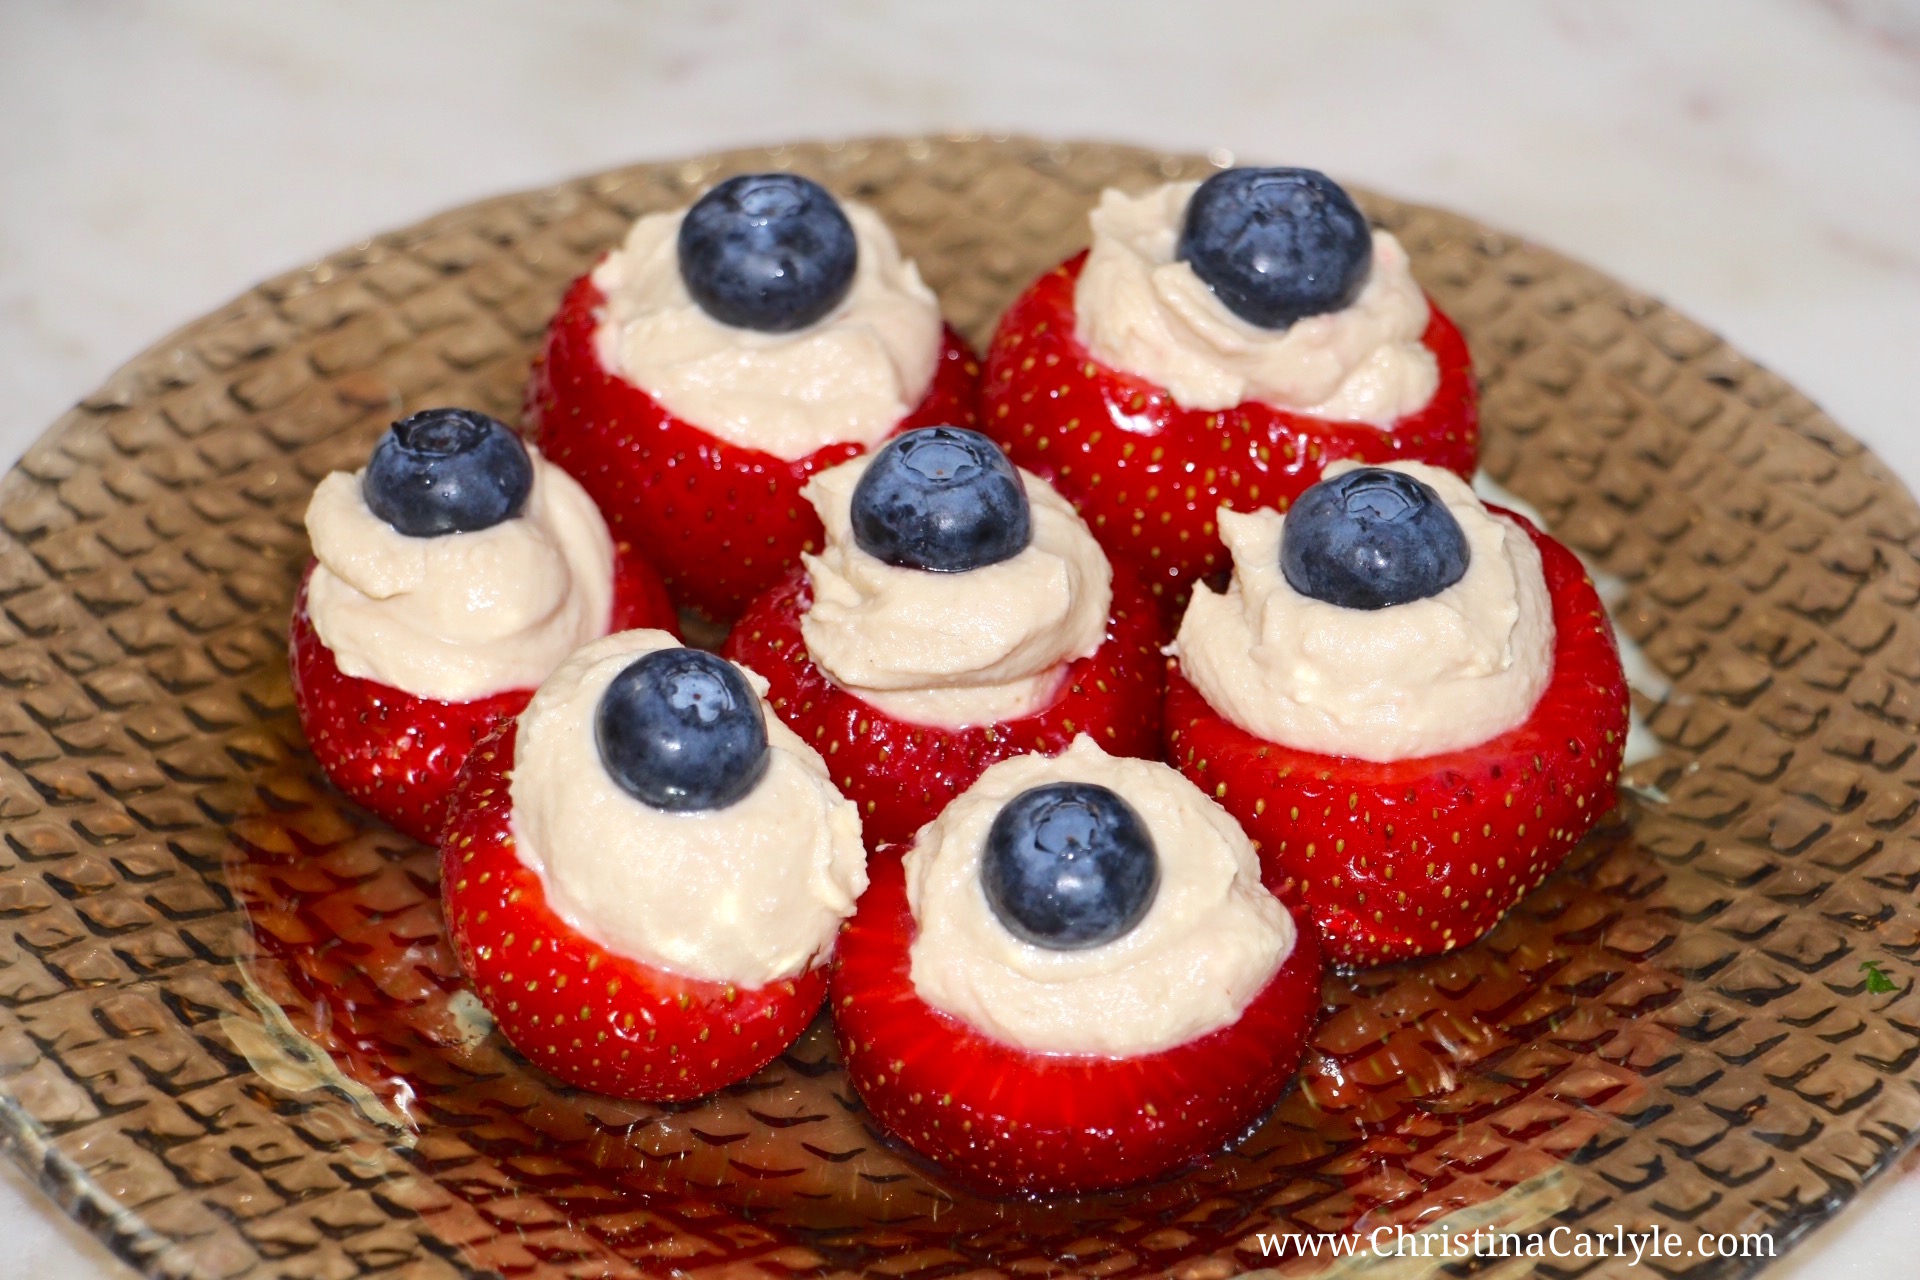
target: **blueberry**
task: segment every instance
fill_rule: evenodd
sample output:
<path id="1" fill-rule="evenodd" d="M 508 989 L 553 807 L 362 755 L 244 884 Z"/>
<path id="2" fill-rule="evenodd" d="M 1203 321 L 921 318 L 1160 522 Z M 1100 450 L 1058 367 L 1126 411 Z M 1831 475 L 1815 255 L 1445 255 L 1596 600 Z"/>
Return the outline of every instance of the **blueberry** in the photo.
<path id="1" fill-rule="evenodd" d="M 1461 525 L 1430 486 L 1402 472 L 1364 467 L 1314 485 L 1297 499 L 1283 521 L 1280 555 L 1283 574 L 1296 591 L 1312 598 L 1348 608 L 1373 610 L 1431 597 L 1463 578 L 1471 556 Z"/>
<path id="2" fill-rule="evenodd" d="M 759 700 L 738 668 L 711 653 L 687 648 L 671 648 L 649 652 L 628 665 L 611 681 L 596 710 L 595 731 L 600 758 L 608 775 L 624 790 L 652 808 L 675 812 L 723 809 L 748 794 L 768 769 L 770 749 Z"/>
<path id="3" fill-rule="evenodd" d="M 853 227 L 832 195 L 816 183 L 790 173 L 739 175 L 720 184 L 696 201 L 683 218 L 677 241 L 682 281 L 698 305 L 715 320 L 734 327 L 774 333 L 802 330 L 831 312 L 850 291 L 858 253 Z"/>
<path id="4" fill-rule="evenodd" d="M 895 437 L 876 453 L 853 492 L 850 521 L 857 546 L 889 565 L 941 572 L 962 572 L 1008 560 L 1026 548 L 1031 538 L 1031 511 L 1022 478 L 996 445 L 984 435 L 968 429 L 941 426 L 916 429 Z"/>
<path id="5" fill-rule="evenodd" d="M 1373 241 L 1366 219 L 1343 189 L 1318 171 L 1294 168 L 1238 168 L 1219 172 L 1201 184 L 1188 205 L 1176 253 L 1234 314 L 1257 326 L 1281 331 L 1303 317 L 1341 310 L 1352 303 L 1368 278 Z"/>
<path id="6" fill-rule="evenodd" d="M 1062 782 L 1031 788 L 1008 801 L 989 828 L 981 871 L 983 889 L 994 914 L 1011 933 L 1026 942 L 1054 951 L 1096 947 L 1126 934 L 1144 918 L 1158 891 L 1160 869 L 1154 845 L 1142 819 L 1115 791 L 1092 783 Z"/>
<path id="7" fill-rule="evenodd" d="M 394 424 L 375 447 L 362 481 L 362 496 L 370 510 L 404 536 L 429 537 L 488 529 L 521 513 L 534 479 L 531 458 L 518 436 L 504 424 L 484 414 L 465 409 L 441 408 L 420 412 Z"/>

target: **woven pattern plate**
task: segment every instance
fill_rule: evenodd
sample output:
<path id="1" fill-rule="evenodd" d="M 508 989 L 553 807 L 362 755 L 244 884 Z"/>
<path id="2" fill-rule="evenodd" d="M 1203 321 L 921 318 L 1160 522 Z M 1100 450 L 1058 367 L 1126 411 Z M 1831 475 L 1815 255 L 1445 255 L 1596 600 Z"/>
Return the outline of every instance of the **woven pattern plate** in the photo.
<path id="1" fill-rule="evenodd" d="M 1920 716 L 1920 512 L 1882 467 L 1790 388 L 1687 320 L 1563 258 L 1453 216 L 1373 197 L 1362 202 L 1411 249 L 1418 276 L 1468 333 L 1485 385 L 1486 467 L 1626 590 L 1615 619 L 1674 686 L 1644 710 L 1664 752 L 1631 772 L 1637 790 L 1556 875 L 1480 945 L 1429 962 L 1328 979 L 1325 1017 L 1296 1090 L 1256 1134 L 1175 1180 L 1121 1193 L 1036 1204 L 973 1198 L 876 1136 L 847 1088 L 822 1025 L 754 1080 L 693 1106 L 631 1105 L 562 1091 L 507 1051 L 460 985 L 438 913 L 434 859 L 331 794 L 307 753 L 290 707 L 283 641 L 311 487 L 331 468 L 355 465 L 398 414 L 451 401 L 514 416 L 532 348 L 564 285 L 643 212 L 681 204 L 726 172 L 791 166 L 878 207 L 976 344 L 1019 286 L 1078 246 L 1097 191 L 1204 174 L 1206 162 L 1118 147 L 975 138 L 790 147 L 629 169 L 455 211 L 268 283 L 158 345 L 53 427 L 0 486 L 0 1142 L 122 1255 L 155 1274 L 218 1277 L 980 1274 L 1221 1277 L 1262 1266 L 1315 1274 L 1325 1261 L 1263 1259 L 1254 1233 L 1376 1227 L 1775 1232 L 1781 1246 L 1830 1214 L 1914 1143 L 1920 1120 L 1915 720 Z M 1666 1274 L 1747 1275 L 1759 1262 L 1667 1259 Z M 1551 1275 L 1620 1274 L 1621 1263 L 1566 1259 Z"/>

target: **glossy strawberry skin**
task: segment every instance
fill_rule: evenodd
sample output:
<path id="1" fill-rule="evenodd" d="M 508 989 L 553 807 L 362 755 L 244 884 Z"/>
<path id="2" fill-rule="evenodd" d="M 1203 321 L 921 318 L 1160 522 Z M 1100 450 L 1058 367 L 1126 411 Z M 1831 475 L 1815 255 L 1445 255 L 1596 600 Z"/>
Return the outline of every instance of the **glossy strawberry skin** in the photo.
<path id="1" fill-rule="evenodd" d="M 527 384 L 523 429 L 536 434 L 543 454 L 578 480 L 606 516 L 615 535 L 642 547 L 660 570 L 674 599 L 718 622 L 729 622 L 823 538 L 818 517 L 798 492 L 811 475 L 864 452 L 856 443 L 830 445 L 794 462 L 728 443 L 667 412 L 652 396 L 602 367 L 592 338 L 605 298 L 588 275 L 574 281 L 552 322 Z M 979 363 L 962 338 L 948 327 L 932 383 L 921 402 L 896 425 L 894 432 L 930 425 L 975 425 Z"/>
<path id="2" fill-rule="evenodd" d="M 810 659 L 799 624 L 813 598 L 804 570 L 798 569 L 755 602 L 730 633 L 722 654 L 762 675 L 770 684 L 768 699 L 783 721 L 821 754 L 841 791 L 859 807 L 869 849 L 885 841 L 908 839 L 996 761 L 1026 753 L 1058 754 L 1083 732 L 1111 755 L 1158 758 L 1164 666 L 1159 650 L 1165 639 L 1157 610 L 1133 573 L 1116 567 L 1106 641 L 1093 655 L 1072 664 L 1059 699 L 1032 715 L 995 725 L 955 729 L 898 721 L 836 684 Z"/>
<path id="3" fill-rule="evenodd" d="M 310 561 L 297 594 L 289 632 L 289 656 L 296 712 L 317 761 L 336 788 L 404 834 L 429 845 L 437 839 L 454 779 L 472 747 L 494 724 L 523 710 L 533 690 L 512 690 L 469 702 L 449 702 L 415 696 L 381 682 L 344 674 L 315 630 L 308 612 L 307 585 L 315 566 Z M 612 629 L 657 628 L 679 633 L 678 618 L 654 569 L 628 546 L 616 547 Z"/>
<path id="4" fill-rule="evenodd" d="M 1182 409 L 1163 387 L 1097 362 L 1077 338 L 1074 291 L 1085 253 L 1039 278 L 1005 312 L 989 351 L 982 387 L 982 430 L 1000 441 L 1015 462 L 1047 479 L 1077 506 L 1111 556 L 1134 563 L 1171 610 L 1183 605 L 1193 582 L 1229 565 L 1215 526 L 1217 507 L 1284 509 L 1334 461 L 1422 460 L 1471 478 L 1478 458 L 1478 394 L 1465 341 L 1449 318 L 1433 305 L 1423 341 L 1438 361 L 1441 381 L 1428 405 L 1386 427 L 1318 419 L 1250 401 L 1220 412 Z"/>
<path id="5" fill-rule="evenodd" d="M 1293 952 L 1233 1024 L 1169 1049 L 1129 1058 L 1037 1053 L 1000 1041 L 923 1002 L 911 982 L 909 948 L 916 929 L 908 906 L 899 844 L 870 858 L 871 883 L 837 945 L 831 998 L 841 1055 L 853 1087 L 880 1126 L 970 1186 L 1001 1193 L 1053 1194 L 1101 1190 L 1153 1178 L 1241 1137 L 1279 1100 L 1295 1071 L 1320 1006 L 1321 960 L 1311 929 L 1302 929 Z"/>
<path id="6" fill-rule="evenodd" d="M 509 781 L 517 736 L 517 721 L 500 722 L 472 753 L 458 780 L 441 844 L 441 893 L 449 932 L 463 970 L 500 1031 L 529 1061 L 566 1084 L 612 1096 L 651 1101 L 677 1101 L 695 1098 L 754 1074 L 796 1039 L 814 1017 L 825 998 L 828 969 L 821 964 L 794 978 L 751 988 L 679 976 L 608 950 L 578 933 L 549 907 L 540 878 L 517 858 L 511 829 Z"/>
<path id="7" fill-rule="evenodd" d="M 1318 927 L 1330 962 L 1363 967 L 1451 950 L 1485 935 L 1508 909 L 1544 879 L 1613 804 L 1627 729 L 1628 690 L 1610 625 L 1587 573 L 1573 553 L 1519 517 L 1504 512 L 1524 526 L 1540 548 L 1555 623 L 1554 668 L 1547 687 L 1526 722 L 1476 747 L 1385 764 L 1301 751 L 1264 741 L 1223 719 L 1171 663 L 1165 721 L 1168 760 L 1234 815 L 1259 848 L 1267 887 Z"/>

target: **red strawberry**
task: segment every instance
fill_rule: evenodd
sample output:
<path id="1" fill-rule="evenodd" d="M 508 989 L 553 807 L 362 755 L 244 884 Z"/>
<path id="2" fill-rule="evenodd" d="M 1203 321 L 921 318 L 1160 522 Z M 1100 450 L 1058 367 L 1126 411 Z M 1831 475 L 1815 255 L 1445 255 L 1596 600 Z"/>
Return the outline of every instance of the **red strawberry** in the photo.
<path id="1" fill-rule="evenodd" d="M 804 569 L 797 569 L 750 607 L 722 646 L 723 655 L 757 672 L 769 681 L 768 701 L 785 722 L 820 753 L 844 794 L 859 806 L 868 846 L 909 838 L 995 762 L 1028 752 L 1058 754 L 1081 732 L 1090 735 L 1108 754 L 1158 758 L 1164 639 L 1158 612 L 1133 573 L 1116 565 L 1107 640 L 1093 655 L 1072 664 L 1064 693 L 1050 707 L 1018 720 L 958 730 L 896 720 L 833 682 L 810 658 L 799 625 L 813 598 Z"/>
<path id="2" fill-rule="evenodd" d="M 376 681 L 345 675 L 314 629 L 307 611 L 307 583 L 315 566 L 310 561 L 297 594 L 289 634 L 289 654 L 296 711 L 316 759 L 338 789 L 406 835 L 429 844 L 438 838 L 449 792 L 460 767 L 478 739 L 500 719 L 516 715 L 527 705 L 532 689 L 513 690 L 468 702 L 448 702 L 419 697 Z M 616 546 L 612 631 L 649 627 L 678 632 L 678 619 L 654 570 L 626 544 Z"/>
<path id="3" fill-rule="evenodd" d="M 851 1083 L 881 1126 L 967 1183 L 1000 1192 L 1057 1193 L 1103 1189 L 1151 1178 L 1229 1142 L 1244 1132 L 1277 1101 L 1295 1071 L 1319 1008 L 1321 961 L 1311 929 L 1301 929 L 1294 951 L 1233 1024 L 1171 1049 L 1125 1058 L 1031 1052 L 993 1038 L 923 1002 L 911 982 L 908 950 L 916 930 L 906 897 L 901 846 L 888 846 L 869 859 L 870 885 L 837 945 L 831 996 L 841 1054 Z"/>
<path id="4" fill-rule="evenodd" d="M 1320 478 L 1324 464 L 1344 458 L 1373 462 L 1401 459 L 1431 462 L 1470 478 L 1478 456 L 1477 390 L 1466 345 L 1455 325 L 1434 306 L 1423 340 L 1439 362 L 1440 383 L 1429 405 L 1385 428 L 1313 418 L 1251 401 L 1220 412 L 1184 410 L 1159 385 L 1097 362 L 1075 336 L 1074 288 L 1086 256 L 1083 252 L 1033 283 L 1004 314 L 990 349 L 981 391 L 983 431 L 1002 442 L 1013 461 L 1047 479 L 1076 504 L 1112 557 L 1133 561 L 1171 609 L 1183 604 L 1193 581 L 1229 564 L 1214 525 L 1219 505 L 1245 511 L 1267 506 L 1280 510 Z"/>
<path id="5" fill-rule="evenodd" d="M 719 622 L 729 621 L 797 561 L 799 551 L 817 549 L 822 536 L 820 522 L 798 492 L 811 475 L 863 452 L 855 443 L 831 445 L 794 462 L 728 443 L 669 413 L 641 389 L 602 368 L 592 338 L 605 297 L 587 275 L 574 282 L 552 322 L 528 383 L 523 427 L 537 434 L 542 453 L 577 478 L 606 516 L 615 534 L 644 548 L 660 569 L 674 598 Z M 978 362 L 961 337 L 948 328 L 934 378 L 923 401 L 894 428 L 975 424 Z"/>
<path id="6" fill-rule="evenodd" d="M 1613 803 L 1627 728 L 1627 687 L 1609 622 L 1586 572 L 1575 555 L 1520 517 L 1504 512 L 1524 526 L 1540 548 L 1555 622 L 1554 668 L 1548 685 L 1526 722 L 1477 747 L 1385 764 L 1296 750 L 1255 737 L 1218 715 L 1172 663 L 1166 709 L 1167 759 L 1237 818 L 1261 852 L 1264 880 L 1277 896 L 1313 918 L 1331 960 L 1365 967 L 1462 947 L 1486 933 L 1511 906 L 1546 877 Z"/>
<path id="7" fill-rule="evenodd" d="M 691 1099 L 750 1076 L 793 1042 L 815 1016 L 825 996 L 828 970 L 822 964 L 796 977 L 753 988 L 680 976 L 608 950 L 578 933 L 549 908 L 540 878 L 516 856 L 510 822 L 509 783 L 519 725 L 509 719 L 481 741 L 458 778 L 441 844 L 441 891 L 448 927 L 460 964 L 500 1032 L 531 1062 L 567 1084 L 613 1096 L 654 1101 Z"/>

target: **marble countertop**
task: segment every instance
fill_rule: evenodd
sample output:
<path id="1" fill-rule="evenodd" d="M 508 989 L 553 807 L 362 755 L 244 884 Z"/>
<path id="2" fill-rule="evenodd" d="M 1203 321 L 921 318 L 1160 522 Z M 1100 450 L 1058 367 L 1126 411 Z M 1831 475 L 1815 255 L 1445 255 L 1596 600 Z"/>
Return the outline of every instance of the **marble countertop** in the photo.
<path id="1" fill-rule="evenodd" d="M 267 276 L 451 205 L 630 161 L 792 138 L 991 129 L 1115 140 L 1313 165 L 1390 194 L 1454 208 L 1566 251 L 1678 306 L 1799 386 L 1920 489 L 1920 438 L 1911 408 L 1920 301 L 1920 0 L 1530 0 L 1459 5 L 1423 0 L 1330 6 L 1302 0 L 1190 0 L 1185 5 L 977 0 L 972 5 L 734 2 L 691 6 L 588 0 L 564 6 L 472 0 L 292 6 L 189 0 L 174 4 L 0 5 L 0 458 L 11 461 L 64 409 L 139 349 Z M 1891 1175 L 1768 1274 L 1804 1280 L 1909 1268 L 1920 1175 Z M 11 1169 L 0 1177 L 0 1274 L 53 1278 L 127 1274 Z"/>

